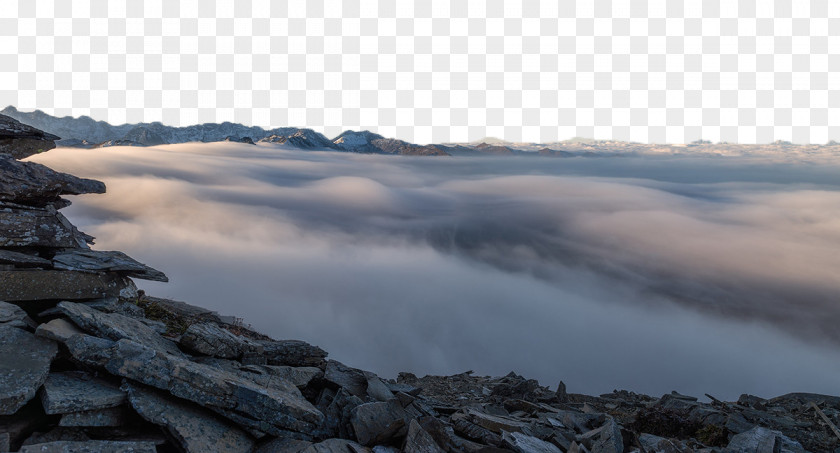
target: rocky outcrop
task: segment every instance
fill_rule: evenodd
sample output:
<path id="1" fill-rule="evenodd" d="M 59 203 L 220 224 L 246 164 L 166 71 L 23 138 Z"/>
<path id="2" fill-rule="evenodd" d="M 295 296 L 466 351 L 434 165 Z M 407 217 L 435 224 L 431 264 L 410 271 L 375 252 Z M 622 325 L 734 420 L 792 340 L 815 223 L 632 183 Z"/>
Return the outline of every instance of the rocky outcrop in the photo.
<path id="1" fill-rule="evenodd" d="M 105 190 L 98 182 L 83 180 L 0 155 L 0 318 L 0 451 L 45 452 L 129 452 L 184 451 L 188 452 L 389 453 L 499 452 L 536 453 L 579 452 L 604 453 L 635 452 L 773 452 L 836 451 L 840 444 L 831 427 L 840 420 L 840 397 L 797 393 L 768 400 L 744 394 L 737 402 L 708 401 L 674 392 L 658 398 L 622 391 L 596 396 L 569 393 L 562 382 L 554 391 L 515 373 L 500 377 L 477 376 L 470 372 L 449 376 L 417 376 L 403 372 L 394 380 L 329 359 L 325 350 L 300 340 L 275 340 L 252 330 L 244 322 L 187 303 L 151 297 L 137 291 L 131 277 L 165 281 L 165 275 L 118 252 L 91 251 L 88 238 L 57 211 L 66 205 L 61 196 Z M 376 136 L 345 133 L 339 147 L 378 143 L 381 152 L 399 153 L 404 145 Z M 285 139 L 314 140 L 308 134 L 282 130 Z M 155 127 L 135 135 L 154 138 Z"/>
<path id="2" fill-rule="evenodd" d="M 4 115 L 0 115 L 0 153 L 10 155 L 16 159 L 22 159 L 31 155 L 46 151 L 55 148 L 55 140 L 59 140 L 59 137 L 45 133 L 40 130 L 22 123 L 15 119 Z"/>

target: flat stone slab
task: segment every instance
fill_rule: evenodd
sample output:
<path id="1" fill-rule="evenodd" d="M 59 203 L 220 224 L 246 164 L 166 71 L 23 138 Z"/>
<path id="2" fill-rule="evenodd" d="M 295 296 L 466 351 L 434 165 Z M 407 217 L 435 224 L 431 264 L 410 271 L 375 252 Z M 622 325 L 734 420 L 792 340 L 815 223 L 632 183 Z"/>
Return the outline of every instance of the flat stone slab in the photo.
<path id="1" fill-rule="evenodd" d="M 17 322 L 22 323 L 28 316 L 26 312 L 18 306 L 10 303 L 0 301 L 0 324 L 9 323 L 13 323 Z"/>
<path id="2" fill-rule="evenodd" d="M 58 350 L 56 343 L 36 336 L 19 328 L 4 326 L 0 326 L 0 386 L 0 415 L 10 415 L 15 413 L 29 401 L 34 398 L 38 389 L 45 381 L 49 372 L 50 365 Z"/>
<path id="3" fill-rule="evenodd" d="M 16 270 L 14 271 L 0 271 L 0 300 L 10 301 L 65 300 L 92 299 L 119 295 L 122 290 L 129 288 L 131 284 L 124 278 L 114 274 L 101 274 L 66 271 L 44 270 Z"/>
<path id="4" fill-rule="evenodd" d="M 180 339 L 179 343 L 188 350 L 201 354 L 224 359 L 236 359 L 247 353 L 258 354 L 262 353 L 263 349 L 262 345 L 252 340 L 235 334 L 211 322 L 201 322 L 190 325 Z"/>
<path id="5" fill-rule="evenodd" d="M 41 401 L 46 414 L 64 414 L 116 407 L 122 404 L 125 400 L 125 393 L 115 385 L 84 372 L 61 372 L 49 374 L 40 393 Z"/>
<path id="6" fill-rule="evenodd" d="M 123 425 L 126 420 L 126 412 L 123 406 L 103 409 L 70 413 L 62 415 L 58 425 L 61 427 L 118 427 Z"/>
<path id="7" fill-rule="evenodd" d="M 508 433 L 503 431 L 502 438 L 505 445 L 517 453 L 562 453 L 562 451 L 555 445 L 535 437 L 529 436 L 519 432 Z"/>
<path id="8" fill-rule="evenodd" d="M 35 255 L 7 250 L 0 250 L 0 264 L 11 265 L 20 268 L 48 268 L 52 267 L 52 263 L 50 261 Z"/>
<path id="9" fill-rule="evenodd" d="M 437 444 L 432 435 L 423 429 L 417 421 L 416 419 L 412 419 L 409 424 L 408 430 L 403 449 L 404 453 L 445 453 L 445 451 Z"/>
<path id="10" fill-rule="evenodd" d="M 102 367 L 112 374 L 134 380 L 169 392 L 173 395 L 199 404 L 241 425 L 277 436 L 288 435 L 288 431 L 303 433 L 315 433 L 325 420 L 323 414 L 304 398 L 296 387 L 279 379 L 267 388 L 232 373 L 188 360 L 181 355 L 174 355 L 125 339 L 115 342 L 86 335 L 76 335 L 67 342 L 68 349 L 74 358 L 88 365 Z"/>
<path id="11" fill-rule="evenodd" d="M 19 453 L 156 453 L 157 450 L 153 442 L 116 441 L 90 440 L 88 441 L 61 441 L 28 445 L 21 447 Z"/>
<path id="12" fill-rule="evenodd" d="M 105 193 L 105 185 L 101 182 L 93 180 L 80 178 L 64 173 L 57 172 L 41 164 L 30 162 L 21 162 L 5 155 L 0 154 L 0 201 L 11 201 L 16 203 L 41 205 L 46 202 L 54 200 L 61 195 L 75 195 L 89 193 Z"/>
<path id="13" fill-rule="evenodd" d="M 395 399 L 389 402 L 376 402 L 361 404 L 353 409 L 350 420 L 359 443 L 368 446 L 386 443 L 395 438 L 402 436 L 407 432 L 406 423 L 407 415 L 402 407 Z"/>
<path id="14" fill-rule="evenodd" d="M 301 367 L 304 366 L 321 366 L 324 362 L 327 352 L 320 348 L 300 340 L 274 340 L 270 341 L 262 341 L 264 353 L 269 365 L 281 365 Z"/>
<path id="15" fill-rule="evenodd" d="M 45 323 L 43 323 L 38 326 L 35 331 L 35 335 L 44 338 L 64 343 L 70 338 L 75 335 L 85 333 L 74 324 L 62 318 L 58 318 Z"/>
<path id="16" fill-rule="evenodd" d="M 116 341 L 122 339 L 129 339 L 140 344 L 171 354 L 180 355 L 180 351 L 174 343 L 163 338 L 152 328 L 137 319 L 116 313 L 104 313 L 83 304 L 68 302 L 60 302 L 57 307 L 80 328 L 96 336 Z"/>
<path id="17" fill-rule="evenodd" d="M 95 272 L 115 272 L 132 277 L 148 280 L 164 282 L 169 282 L 168 278 L 164 273 L 150 267 L 135 260 L 122 252 L 116 251 L 72 250 L 67 252 L 56 254 L 53 258 L 52 264 L 55 269 Z"/>
<path id="18" fill-rule="evenodd" d="M 80 232 L 60 213 L 52 206 L 40 207 L 28 207 L 16 204 L 0 203 L 0 247 L 37 247 L 60 248 L 86 248 L 92 238 Z"/>
<path id="19" fill-rule="evenodd" d="M 254 440 L 241 429 L 194 404 L 174 398 L 157 391 L 126 383 L 122 388 L 128 393 L 130 404 L 139 415 L 149 422 L 165 428 L 186 452 L 247 452 L 253 450 Z"/>

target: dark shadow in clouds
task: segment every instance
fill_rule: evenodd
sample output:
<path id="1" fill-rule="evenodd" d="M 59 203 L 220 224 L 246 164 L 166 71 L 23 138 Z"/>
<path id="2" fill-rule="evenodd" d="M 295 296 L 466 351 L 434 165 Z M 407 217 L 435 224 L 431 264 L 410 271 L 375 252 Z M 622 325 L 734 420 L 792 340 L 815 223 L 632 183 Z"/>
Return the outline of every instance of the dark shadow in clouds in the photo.
<path id="1" fill-rule="evenodd" d="M 57 169 L 107 182 L 107 195 L 76 197 L 66 214 L 83 230 L 97 237 L 98 249 L 120 249 L 168 273 L 172 284 L 143 284 L 153 294 L 183 299 L 241 317 L 276 337 L 301 338 L 323 346 L 337 359 L 393 377 L 396 372 L 452 373 L 470 369 L 491 375 L 516 370 L 551 386 L 562 379 L 574 390 L 595 393 L 623 388 L 656 394 L 676 389 L 697 394 L 708 392 L 731 398 L 745 392 L 768 396 L 793 391 L 837 392 L 835 377 L 840 371 L 840 300 L 840 196 L 836 163 L 793 162 L 789 159 L 655 157 L 602 159 L 497 158 L 417 158 L 295 151 L 274 147 L 223 143 L 174 145 L 153 148 L 59 149 L 34 158 Z"/>

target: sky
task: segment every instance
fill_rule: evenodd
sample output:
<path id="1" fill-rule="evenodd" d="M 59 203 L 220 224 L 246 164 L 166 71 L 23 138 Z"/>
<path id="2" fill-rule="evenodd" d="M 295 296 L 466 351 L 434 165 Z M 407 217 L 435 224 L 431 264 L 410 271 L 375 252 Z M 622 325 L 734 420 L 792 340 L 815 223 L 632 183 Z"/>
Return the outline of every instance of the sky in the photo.
<path id="1" fill-rule="evenodd" d="M 836 163 L 766 157 L 478 158 L 430 158 L 299 151 L 281 146 L 217 143 L 169 145 L 150 148 L 58 149 L 30 158 L 58 170 L 105 181 L 107 194 L 77 196 L 64 212 L 81 230 L 96 237 L 97 250 L 120 250 L 170 275 L 170 283 L 137 282 L 152 295 L 179 299 L 235 316 L 276 338 L 302 339 L 325 348 L 334 359 L 393 378 L 400 370 L 419 374 L 452 374 L 471 369 L 480 374 L 503 375 L 512 370 L 554 388 L 562 379 L 571 392 L 600 393 L 623 389 L 658 395 L 672 391 L 734 399 L 743 392 L 769 397 L 797 390 L 836 394 L 840 351 L 840 273 L 840 195 Z"/>

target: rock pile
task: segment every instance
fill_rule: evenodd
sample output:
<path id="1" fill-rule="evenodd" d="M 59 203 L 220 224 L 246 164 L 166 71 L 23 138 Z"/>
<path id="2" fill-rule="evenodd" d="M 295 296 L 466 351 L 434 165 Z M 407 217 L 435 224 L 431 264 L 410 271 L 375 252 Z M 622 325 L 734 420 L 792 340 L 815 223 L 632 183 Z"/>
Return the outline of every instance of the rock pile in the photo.
<path id="1" fill-rule="evenodd" d="M 563 384 L 554 391 L 513 373 L 499 378 L 474 376 L 471 372 L 450 376 L 417 377 L 404 372 L 392 381 L 329 359 L 322 349 L 301 341 L 271 339 L 248 328 L 239 321 L 189 304 L 146 296 L 136 289 L 130 277 L 166 281 L 165 275 L 120 253 L 90 250 L 92 238 L 80 232 L 57 211 L 68 204 L 61 195 L 104 192 L 103 184 L 58 173 L 40 165 L 14 159 L 27 153 L 0 154 L 0 385 L 0 452 L 132 452 L 185 451 L 189 452 L 386 453 L 500 452 L 537 453 L 576 452 L 779 452 L 838 451 L 840 440 L 833 431 L 840 418 L 840 397 L 796 393 L 768 400 L 746 395 L 731 404 L 711 398 L 710 404 L 674 392 L 657 398 L 621 391 L 596 397 L 568 393 Z M 23 145 L 49 148 L 52 138 L 27 129 Z M 20 128 L 0 133 L 13 138 Z"/>

